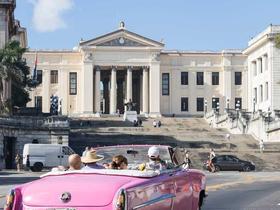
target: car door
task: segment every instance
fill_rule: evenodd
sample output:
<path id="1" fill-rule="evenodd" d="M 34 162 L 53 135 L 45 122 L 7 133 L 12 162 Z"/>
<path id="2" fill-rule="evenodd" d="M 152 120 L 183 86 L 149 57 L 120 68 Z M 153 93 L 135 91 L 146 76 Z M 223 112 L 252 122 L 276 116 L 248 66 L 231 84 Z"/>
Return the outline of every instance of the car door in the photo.
<path id="1" fill-rule="evenodd" d="M 238 170 L 239 166 L 239 164 L 237 160 L 232 156 L 228 156 L 230 155 L 226 156 L 227 162 L 227 170 Z"/>
<path id="2" fill-rule="evenodd" d="M 173 210 L 193 209 L 192 208 L 192 196 L 193 192 L 191 179 L 190 174 L 188 169 L 186 170 L 180 170 L 174 171 L 173 175 L 172 176 L 174 179 L 174 188 L 176 197 L 174 197 Z"/>
<path id="3" fill-rule="evenodd" d="M 132 209 L 155 210 L 171 210 L 172 208 L 175 197 L 174 184 L 174 179 L 172 173 L 166 173 L 168 174 L 163 174 L 156 177 L 154 177 L 149 180 L 149 184 L 141 186 L 136 187 L 128 190 L 127 195 L 127 199 L 129 208 L 127 209 L 132 210 Z"/>
<path id="4" fill-rule="evenodd" d="M 219 166 L 221 170 L 227 170 L 228 165 L 227 164 L 226 156 L 223 155 L 221 156 L 216 157 L 214 161 L 214 165 L 215 165 Z"/>

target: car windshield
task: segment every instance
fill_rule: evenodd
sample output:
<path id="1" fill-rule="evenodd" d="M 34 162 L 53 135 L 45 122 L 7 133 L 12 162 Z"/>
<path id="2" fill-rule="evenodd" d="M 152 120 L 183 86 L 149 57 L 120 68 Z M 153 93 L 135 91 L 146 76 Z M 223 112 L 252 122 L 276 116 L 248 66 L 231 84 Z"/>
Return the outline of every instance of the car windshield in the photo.
<path id="1" fill-rule="evenodd" d="M 103 155 L 104 159 L 100 162 L 101 164 L 105 163 L 109 163 L 112 162 L 112 158 L 117 155 L 122 155 L 126 157 L 128 161 L 128 168 L 133 169 L 138 165 L 149 161 L 148 154 L 147 156 L 148 152 L 149 146 L 117 146 L 115 147 L 103 147 L 95 148 L 97 152 L 98 155 Z M 159 146 L 160 158 L 162 160 L 168 165 L 172 165 L 172 161 L 168 147 L 163 147 Z"/>

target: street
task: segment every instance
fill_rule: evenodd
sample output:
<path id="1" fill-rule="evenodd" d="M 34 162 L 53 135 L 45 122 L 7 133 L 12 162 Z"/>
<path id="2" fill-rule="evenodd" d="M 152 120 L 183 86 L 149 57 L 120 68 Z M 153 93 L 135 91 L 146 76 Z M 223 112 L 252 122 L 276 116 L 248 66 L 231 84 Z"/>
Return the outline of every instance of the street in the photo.
<path id="1" fill-rule="evenodd" d="M 224 172 L 214 173 L 214 174 L 206 172 L 207 178 L 207 192 L 208 196 L 202 209 L 205 210 L 276 210 L 280 209 L 280 172 L 251 172 L 245 173 L 241 172 Z M 1 210 L 5 202 L 5 194 L 15 185 L 32 181 L 37 179 L 42 173 L 24 172 L 20 173 L 13 171 L 0 171 L 0 202 Z"/>

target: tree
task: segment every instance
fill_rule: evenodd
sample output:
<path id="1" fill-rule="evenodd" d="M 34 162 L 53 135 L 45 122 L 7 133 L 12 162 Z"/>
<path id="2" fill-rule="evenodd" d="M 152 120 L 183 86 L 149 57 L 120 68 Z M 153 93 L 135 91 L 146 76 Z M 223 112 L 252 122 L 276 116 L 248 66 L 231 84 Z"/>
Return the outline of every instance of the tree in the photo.
<path id="1" fill-rule="evenodd" d="M 34 85 L 30 76 L 30 69 L 27 65 L 25 60 L 22 57 L 27 48 L 20 47 L 19 41 L 12 41 L 7 43 L 3 49 L 0 49 L 0 82 L 0 98 L 0 114 L 6 113 L 10 113 L 13 106 L 25 106 L 28 101 L 30 101 L 29 96 L 28 90 L 30 90 Z M 5 83 L 10 83 L 11 91 L 11 98 L 9 99 L 5 98 L 4 95 L 5 87 Z"/>
<path id="2" fill-rule="evenodd" d="M 276 48 L 280 49 L 280 34 L 277 34 L 275 37 L 275 44 Z"/>

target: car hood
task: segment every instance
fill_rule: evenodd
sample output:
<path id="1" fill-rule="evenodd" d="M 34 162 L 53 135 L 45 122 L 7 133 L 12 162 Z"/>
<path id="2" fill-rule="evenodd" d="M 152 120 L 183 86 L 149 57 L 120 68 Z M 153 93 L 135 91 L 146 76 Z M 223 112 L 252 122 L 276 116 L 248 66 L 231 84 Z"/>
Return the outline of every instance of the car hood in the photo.
<path id="1" fill-rule="evenodd" d="M 70 174 L 62 176 L 49 176 L 33 182 L 21 187 L 21 192 L 22 196 L 23 204 L 27 206 L 58 206 L 56 207 L 69 206 L 73 207 L 78 206 L 97 206 L 95 207 L 106 206 L 113 202 L 114 197 L 119 190 L 123 186 L 129 183 L 133 182 L 137 183 L 137 182 L 146 180 L 142 178 L 123 176 L 115 176 L 95 174 Z M 60 198 L 64 192 L 71 193 L 71 199 L 68 203 L 63 203 Z"/>

